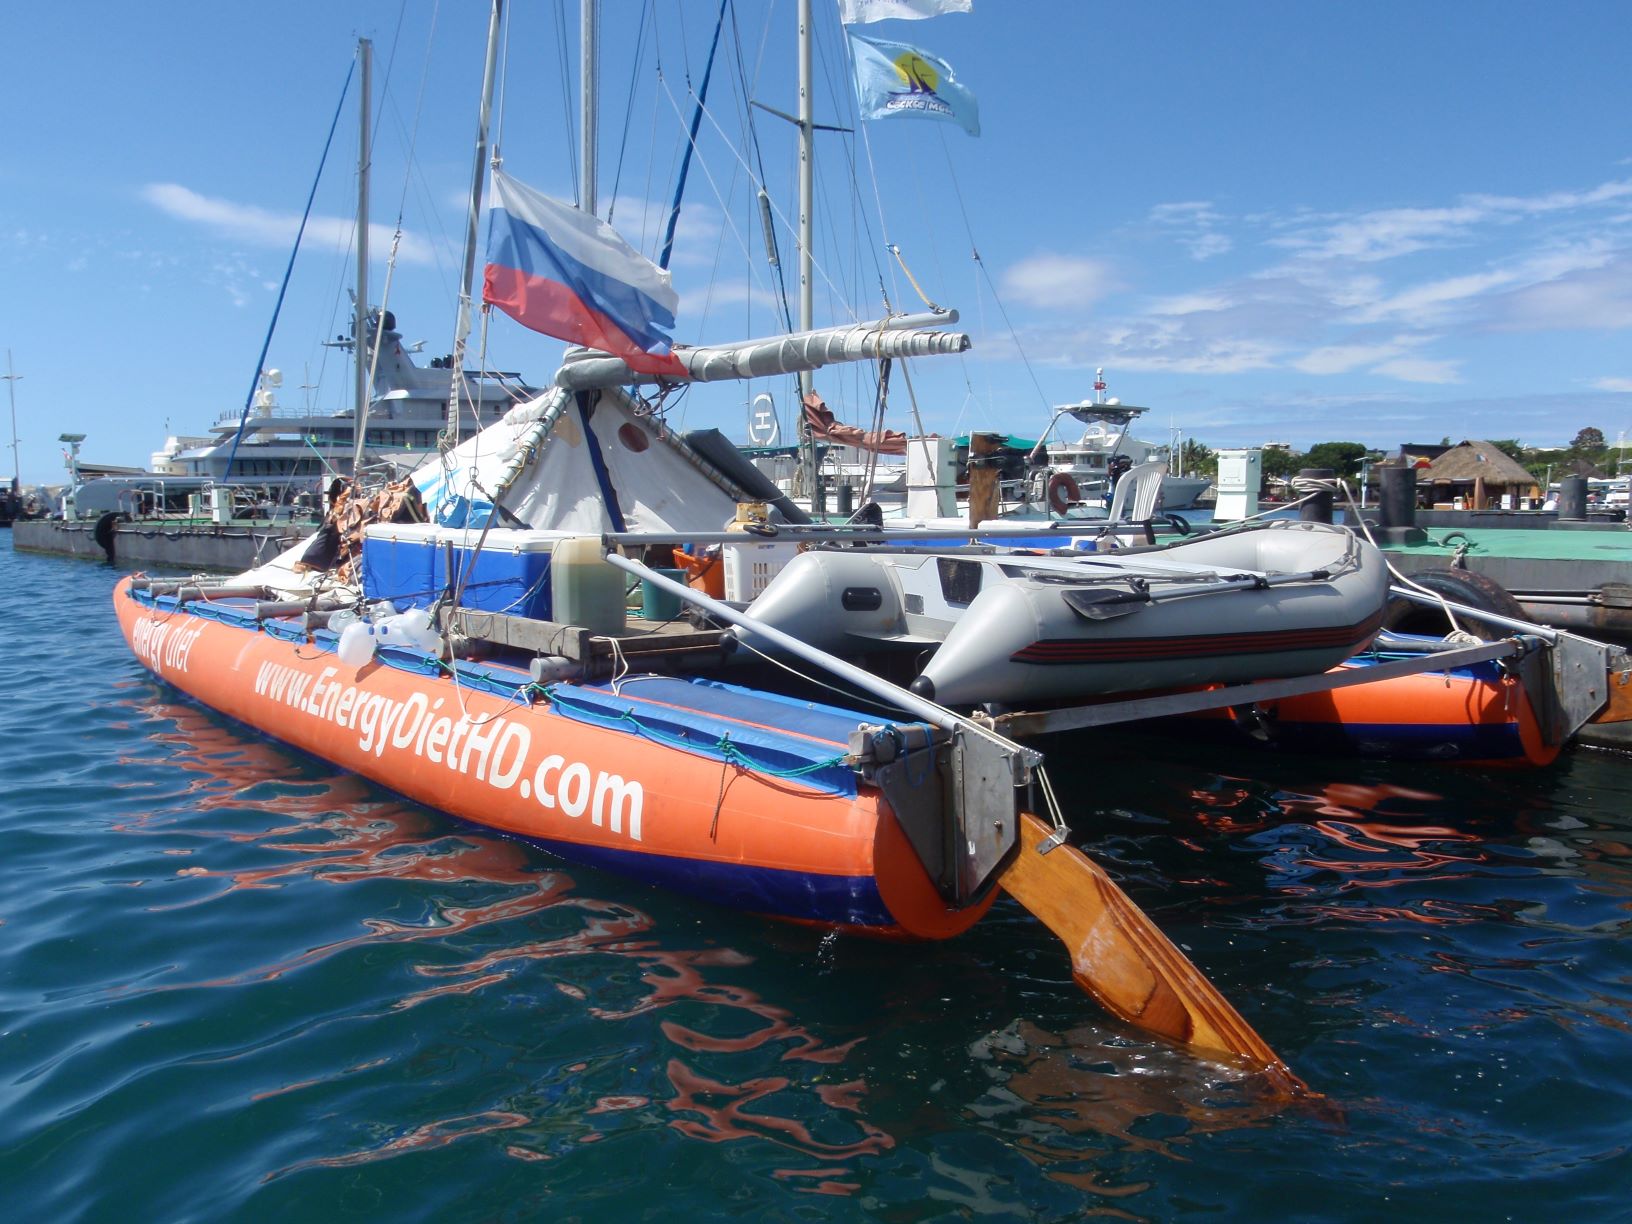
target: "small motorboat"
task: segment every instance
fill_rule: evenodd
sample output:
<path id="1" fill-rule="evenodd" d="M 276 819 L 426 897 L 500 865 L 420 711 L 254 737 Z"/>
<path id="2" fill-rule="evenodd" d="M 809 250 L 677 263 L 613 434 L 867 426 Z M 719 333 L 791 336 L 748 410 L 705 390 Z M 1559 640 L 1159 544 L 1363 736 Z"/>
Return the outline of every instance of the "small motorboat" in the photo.
<path id="1" fill-rule="evenodd" d="M 1113 553 L 1031 554 L 980 547 L 932 551 L 895 547 L 813 549 L 793 558 L 752 604 L 753 618 L 839 655 L 904 650 L 931 654 L 912 687 L 920 695 L 951 704 L 1031 702 L 1321 673 L 1365 648 L 1379 628 L 1388 593 L 1388 572 L 1379 551 L 1343 528 L 1311 522 L 1275 522 L 1169 545 Z"/>

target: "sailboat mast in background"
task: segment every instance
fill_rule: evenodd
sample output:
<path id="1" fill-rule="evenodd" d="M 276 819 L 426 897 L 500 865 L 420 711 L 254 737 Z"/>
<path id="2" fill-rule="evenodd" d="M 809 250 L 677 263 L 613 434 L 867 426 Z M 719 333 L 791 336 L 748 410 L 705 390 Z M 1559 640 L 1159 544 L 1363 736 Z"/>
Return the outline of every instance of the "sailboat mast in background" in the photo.
<path id="1" fill-rule="evenodd" d="M 360 84 L 357 216 L 356 223 L 356 251 L 354 337 L 354 411 L 358 424 L 355 445 L 353 473 L 360 472 L 363 460 L 368 402 L 367 376 L 370 346 L 367 341 L 369 320 L 368 295 L 368 267 L 371 95 L 371 41 L 359 38 Z"/>
<path id="2" fill-rule="evenodd" d="M 598 88 L 598 0 L 581 0 L 580 126 L 581 130 L 580 176 L 581 184 L 580 209 L 592 215 L 597 212 L 597 160 L 598 126 L 597 96 Z"/>
<path id="3" fill-rule="evenodd" d="M 798 0 L 798 119 L 799 141 L 798 179 L 799 203 L 799 270 L 800 299 L 799 331 L 805 334 L 813 330 L 813 253 L 814 137 L 812 64 L 812 0 Z M 807 371 L 798 374 L 799 406 L 795 408 L 800 455 L 799 464 L 813 513 L 820 515 L 826 508 L 817 470 L 815 440 L 803 411 L 804 398 L 813 391 L 811 374 Z"/>
<path id="4" fill-rule="evenodd" d="M 503 15 L 503 0 L 493 0 L 485 54 L 484 73 L 466 227 L 458 310 L 453 350 L 449 363 L 451 380 L 446 429 L 450 445 L 457 445 L 460 436 L 462 397 L 464 393 L 464 365 L 472 308 L 472 287 L 475 273 L 478 229 L 483 199 L 492 105 L 495 86 L 498 47 Z"/>

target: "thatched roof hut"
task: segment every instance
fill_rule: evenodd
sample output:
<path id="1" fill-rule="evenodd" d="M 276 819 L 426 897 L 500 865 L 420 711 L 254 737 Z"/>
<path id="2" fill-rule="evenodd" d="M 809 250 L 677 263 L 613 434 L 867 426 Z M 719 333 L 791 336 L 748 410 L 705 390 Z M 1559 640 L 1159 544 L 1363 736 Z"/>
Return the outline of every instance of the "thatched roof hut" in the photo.
<path id="1" fill-rule="evenodd" d="M 1419 474 L 1419 486 L 1433 487 L 1435 500 L 1446 500 L 1458 495 L 1467 498 L 1471 508 L 1484 509 L 1488 499 L 1511 493 L 1515 497 L 1540 495 L 1536 479 L 1516 461 L 1488 441 L 1466 440 L 1444 452 Z"/>

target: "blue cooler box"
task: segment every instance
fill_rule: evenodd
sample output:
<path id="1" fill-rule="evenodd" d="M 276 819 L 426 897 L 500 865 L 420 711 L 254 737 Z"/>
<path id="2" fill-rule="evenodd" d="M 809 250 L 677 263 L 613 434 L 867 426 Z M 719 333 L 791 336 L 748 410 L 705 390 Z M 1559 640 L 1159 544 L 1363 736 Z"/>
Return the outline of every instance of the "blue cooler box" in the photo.
<path id="1" fill-rule="evenodd" d="M 549 619 L 551 611 L 550 564 L 553 546 L 570 533 L 492 528 L 484 536 L 479 529 L 453 528 L 430 524 L 373 525 L 365 529 L 362 570 L 365 598 L 390 600 L 400 608 L 429 606 L 463 578 L 461 605 L 475 610 L 501 612 L 538 619 Z M 450 547 L 454 572 L 450 581 Z"/>

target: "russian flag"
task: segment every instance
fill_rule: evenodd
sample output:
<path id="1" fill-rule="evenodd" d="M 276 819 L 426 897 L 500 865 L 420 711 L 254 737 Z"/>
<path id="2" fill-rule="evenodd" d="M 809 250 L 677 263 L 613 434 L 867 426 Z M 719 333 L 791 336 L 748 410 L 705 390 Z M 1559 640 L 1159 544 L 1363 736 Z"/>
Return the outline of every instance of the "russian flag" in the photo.
<path id="1" fill-rule="evenodd" d="M 495 203 L 490 212 L 483 299 L 530 329 L 618 357 L 639 373 L 685 375 L 685 369 L 670 351 L 669 331 L 673 328 L 678 300 L 667 273 L 628 245 L 615 230 L 592 215 L 544 195 L 495 170 L 493 177 Z"/>

